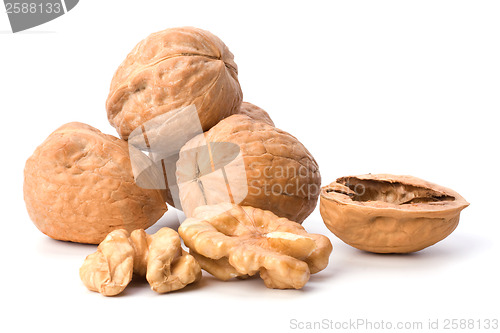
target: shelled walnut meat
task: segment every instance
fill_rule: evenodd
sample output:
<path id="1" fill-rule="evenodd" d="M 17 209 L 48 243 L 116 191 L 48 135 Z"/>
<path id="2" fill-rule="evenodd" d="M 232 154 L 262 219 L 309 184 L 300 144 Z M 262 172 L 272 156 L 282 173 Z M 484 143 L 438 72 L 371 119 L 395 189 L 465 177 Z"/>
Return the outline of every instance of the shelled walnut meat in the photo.
<path id="1" fill-rule="evenodd" d="M 320 189 L 321 177 L 317 163 L 308 150 L 293 136 L 286 132 L 242 114 L 237 114 L 224 119 L 207 132 L 191 139 L 181 150 L 176 171 L 182 208 L 188 217 L 193 215 L 194 209 L 199 206 L 216 204 L 226 202 L 251 206 L 271 211 L 277 215 L 301 223 L 315 208 Z"/>
<path id="2" fill-rule="evenodd" d="M 138 228 L 146 228 L 154 224 L 164 213 L 167 209 L 161 193 L 157 190 L 150 190 L 139 187 L 136 183 L 131 168 L 129 148 L 125 141 L 103 133 L 88 125 L 75 122 L 63 125 L 55 131 L 38 147 L 26 163 L 24 171 L 24 198 L 30 218 L 40 230 L 51 238 L 67 241 L 98 244 L 112 230 L 122 228 L 131 231 Z"/>
<path id="3" fill-rule="evenodd" d="M 242 100 L 242 94 L 237 75 L 238 71 L 233 55 L 222 41 L 210 32 L 192 27 L 181 27 L 163 30 L 152 34 L 135 46 L 118 68 L 112 80 L 106 106 L 109 121 L 123 139 L 127 140 L 131 132 L 147 121 L 165 113 L 195 105 L 203 131 L 209 129 L 222 119 L 238 111 Z"/>
<path id="4" fill-rule="evenodd" d="M 309 279 L 310 275 L 318 272 L 326 268 L 332 248 L 329 239 L 323 235 L 307 233 L 301 225 L 284 218 L 280 218 L 271 212 L 247 206 L 243 207 L 226 203 L 196 208 L 192 217 L 185 220 L 179 228 L 179 233 L 192 254 L 198 261 L 202 268 L 221 280 L 227 280 L 235 277 L 244 278 L 259 273 L 265 284 L 269 288 L 285 289 L 290 288 L 301 289 Z"/>
<path id="5" fill-rule="evenodd" d="M 458 225 L 460 212 L 469 205 L 462 196 L 450 189 L 410 176 L 401 176 L 385 174 L 369 174 L 367 175 L 342 177 L 321 189 L 320 211 L 326 225 L 331 231 L 347 244 L 362 250 L 379 253 L 404 253 L 418 251 L 434 244 L 447 237 Z"/>
<path id="6" fill-rule="evenodd" d="M 182 250 L 179 235 L 173 230 L 169 228 L 163 228 L 152 235 L 147 235 L 143 229 L 138 229 L 129 234 L 125 229 L 113 230 L 99 245 L 97 251 L 87 257 L 80 269 L 80 276 L 82 281 L 89 290 L 98 292 L 106 296 L 114 296 L 122 292 L 130 282 L 134 274 L 145 276 L 150 285 L 151 289 L 159 293 L 165 293 L 181 289 L 187 285 L 198 281 L 201 277 L 201 269 L 194 257 Z"/>

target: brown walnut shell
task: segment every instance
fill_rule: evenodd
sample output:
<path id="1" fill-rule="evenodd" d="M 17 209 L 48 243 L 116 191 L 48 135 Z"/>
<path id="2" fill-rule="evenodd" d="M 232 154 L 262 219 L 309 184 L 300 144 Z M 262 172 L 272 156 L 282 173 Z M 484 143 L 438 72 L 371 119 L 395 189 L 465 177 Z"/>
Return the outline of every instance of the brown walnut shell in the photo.
<path id="1" fill-rule="evenodd" d="M 203 132 L 208 130 L 222 119 L 237 112 L 243 98 L 237 75 L 237 66 L 229 49 L 219 38 L 207 31 L 191 27 L 181 27 L 168 29 L 154 33 L 136 45 L 117 70 L 112 80 L 106 106 L 109 121 L 123 139 L 127 140 L 132 131 L 146 122 L 158 116 L 193 105 L 196 107 Z"/>
<path id="2" fill-rule="evenodd" d="M 207 132 L 191 139 L 181 150 L 176 170 L 180 200 L 185 213 L 189 218 L 197 206 L 210 205 L 226 202 L 268 210 L 279 216 L 300 223 L 315 209 L 320 189 L 321 178 L 318 166 L 312 155 L 295 137 L 284 131 L 244 115 L 238 114 L 224 119 Z"/>
<path id="3" fill-rule="evenodd" d="M 274 124 L 268 113 L 264 110 L 257 106 L 248 102 L 242 102 L 242 103 L 238 111 L 238 114 L 246 115 L 254 120 L 268 124 L 271 126 L 274 126 Z M 169 187 L 170 185 L 165 179 L 166 184 L 165 197 L 167 203 L 173 207 L 178 206 L 180 207 L 180 203 L 178 200 L 178 189 L 176 184 L 174 185 L 172 191 Z M 165 140 L 163 135 L 159 135 L 159 140 Z M 176 161 L 178 158 L 178 153 L 177 155 L 173 155 L 173 159 Z M 165 162 L 166 165 L 171 165 L 169 162 Z"/>
<path id="4" fill-rule="evenodd" d="M 160 191 L 141 188 L 136 184 L 131 167 L 128 143 L 113 136 L 104 134 L 89 125 L 74 122 L 63 125 L 55 131 L 38 147 L 26 163 L 24 171 L 24 198 L 29 215 L 36 226 L 44 233 L 54 239 L 84 243 L 98 244 L 113 230 L 122 228 L 131 231 L 139 228 L 144 229 L 154 224 L 164 213 L 167 209 Z"/>
<path id="5" fill-rule="evenodd" d="M 329 230 L 346 243 L 361 250 L 378 253 L 407 253 L 421 250 L 438 242 L 447 237 L 458 225 L 460 212 L 469 205 L 462 196 L 452 190 L 412 176 L 400 176 L 385 174 L 369 174 L 365 175 L 343 177 L 321 189 L 320 202 L 320 211 L 324 221 Z"/>
<path id="6" fill-rule="evenodd" d="M 242 102 L 238 113 L 241 114 L 246 115 L 253 119 L 257 121 L 263 122 L 271 126 L 275 126 L 274 122 L 272 120 L 267 112 L 261 108 L 251 103 L 247 102 Z"/>

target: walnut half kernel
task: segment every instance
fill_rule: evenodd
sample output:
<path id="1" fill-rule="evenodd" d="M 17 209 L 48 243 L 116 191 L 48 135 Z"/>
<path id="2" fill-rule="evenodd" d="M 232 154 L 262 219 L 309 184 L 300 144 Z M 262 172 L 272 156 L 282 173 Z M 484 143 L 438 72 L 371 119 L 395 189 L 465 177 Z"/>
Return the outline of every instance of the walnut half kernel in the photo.
<path id="1" fill-rule="evenodd" d="M 179 228 L 179 233 L 192 254 L 198 261 L 202 268 L 221 280 L 227 280 L 235 277 L 244 278 L 259 273 L 267 288 L 287 289 L 291 288 L 298 289 L 302 288 L 309 279 L 310 275 L 318 272 L 326 268 L 332 248 L 329 239 L 323 235 L 307 233 L 301 225 L 284 218 L 280 218 L 271 212 L 247 206 L 240 206 L 226 203 L 216 205 L 202 206 L 195 209 L 192 217 L 185 220 Z"/>
<path id="2" fill-rule="evenodd" d="M 129 234 L 125 229 L 119 229 L 112 232 L 99 244 L 97 251 L 86 258 L 80 270 L 80 276 L 82 281 L 89 290 L 98 292 L 105 296 L 114 296 L 122 292 L 130 282 L 133 274 L 145 276 L 150 285 L 151 289 L 159 293 L 165 293 L 181 289 L 187 285 L 198 281 L 201 277 L 201 268 L 194 258 L 189 254 L 182 250 L 179 235 L 173 230 L 169 228 L 162 228 L 153 235 L 147 235 L 143 229 L 138 229 Z"/>

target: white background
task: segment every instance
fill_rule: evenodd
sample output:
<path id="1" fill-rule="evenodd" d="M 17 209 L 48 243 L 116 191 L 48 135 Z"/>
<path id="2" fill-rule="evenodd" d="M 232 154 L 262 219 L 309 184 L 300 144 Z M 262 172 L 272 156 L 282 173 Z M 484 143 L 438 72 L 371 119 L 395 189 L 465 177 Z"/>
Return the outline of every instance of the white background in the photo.
<path id="1" fill-rule="evenodd" d="M 1 214 L 1 331 L 39 330 L 50 331 L 133 331 L 175 332 L 179 330 L 237 332 L 292 331 L 289 320 L 307 321 L 365 319 L 373 321 L 423 321 L 425 329 L 428 319 L 470 319 L 499 318 L 499 270 L 498 161 L 500 94 L 500 1 L 247 1 L 140 1 L 81 1 L 69 14 L 23 33 L 11 34 L 6 13 L 0 12 L 0 108 L 3 128 Z M 113 72 L 135 44 L 152 32 L 186 24 L 210 30 L 225 42 L 235 55 L 245 100 L 267 109 L 277 126 L 297 136 L 317 159 L 325 185 L 340 176 L 365 173 L 410 174 L 457 190 L 472 204 L 464 210 L 457 230 L 444 241 L 413 255 L 377 255 L 361 252 L 343 243 L 326 229 L 317 209 L 303 224 L 307 230 L 327 234 L 335 246 L 328 269 L 314 276 L 303 290 L 267 290 L 261 280 L 219 282 L 205 273 L 202 281 L 179 292 L 159 296 L 144 282 L 134 281 L 120 297 L 108 298 L 86 290 L 77 273 L 86 255 L 96 250 L 94 246 L 53 241 L 38 231 L 26 213 L 22 193 L 24 163 L 36 147 L 56 128 L 69 121 L 82 121 L 116 136 L 114 129 L 108 123 L 104 106 Z M 172 208 L 149 232 L 175 223 L 176 215 Z"/>

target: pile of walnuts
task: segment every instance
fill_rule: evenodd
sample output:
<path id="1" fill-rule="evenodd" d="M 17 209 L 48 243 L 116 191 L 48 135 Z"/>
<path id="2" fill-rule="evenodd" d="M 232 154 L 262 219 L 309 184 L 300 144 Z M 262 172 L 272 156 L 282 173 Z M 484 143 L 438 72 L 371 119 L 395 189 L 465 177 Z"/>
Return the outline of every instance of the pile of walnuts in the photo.
<path id="1" fill-rule="evenodd" d="M 87 258 L 79 274 L 88 288 L 106 295 L 116 295 L 124 289 L 134 273 L 145 276 L 155 291 L 164 292 L 179 289 L 200 279 L 200 266 L 222 280 L 232 277 L 242 278 L 259 273 L 270 288 L 301 288 L 311 275 L 325 268 L 332 248 L 327 237 L 307 233 L 300 224 L 315 208 L 319 196 L 321 180 L 318 165 L 308 150 L 292 135 L 275 127 L 268 113 L 243 99 L 233 55 L 219 38 L 207 31 L 190 27 L 168 29 L 152 34 L 135 46 L 118 68 L 112 80 L 106 106 L 108 119 L 121 138 L 105 134 L 88 125 L 75 122 L 60 126 L 37 148 L 25 165 L 24 197 L 29 215 L 40 231 L 55 239 L 83 243 L 100 244 L 97 252 Z M 147 235 L 144 230 L 158 221 L 167 210 L 167 203 L 184 211 L 188 219 L 182 226 L 180 234 L 192 253 L 188 254 L 181 249 L 179 236 L 168 227 L 153 235 Z M 211 253 L 220 245 L 227 249 L 224 253 Z M 200 232 L 207 226 L 212 226 L 212 233 Z M 213 245 L 214 238 L 225 244 Z"/>
<path id="2" fill-rule="evenodd" d="M 105 134 L 88 125 L 75 122 L 63 125 L 50 134 L 27 161 L 24 172 L 24 197 L 29 216 L 40 231 L 54 239 L 99 245 L 96 252 L 88 256 L 80 270 L 80 277 L 87 288 L 107 296 L 117 295 L 125 289 L 134 274 L 144 276 L 153 290 L 162 293 L 178 290 L 201 279 L 201 268 L 221 280 L 236 278 L 244 279 L 258 274 L 269 288 L 300 289 L 308 282 L 310 275 L 327 268 L 332 246 L 327 236 L 308 233 L 301 224 L 313 211 L 321 193 L 321 214 L 327 227 L 345 243 L 362 250 L 380 253 L 404 253 L 418 251 L 447 237 L 457 227 L 460 212 L 469 205 L 457 192 L 415 177 L 384 174 L 342 177 L 322 189 L 319 168 L 311 153 L 292 135 L 277 128 L 267 112 L 243 99 L 233 55 L 221 40 L 209 32 L 191 27 L 169 29 L 152 34 L 135 46 L 118 68 L 112 80 L 106 106 L 108 119 L 121 138 Z M 158 221 L 167 210 L 167 204 L 183 211 L 187 217 L 177 231 L 164 227 L 152 236 L 143 231 Z M 189 249 L 189 253 L 182 249 L 181 238 Z"/>

